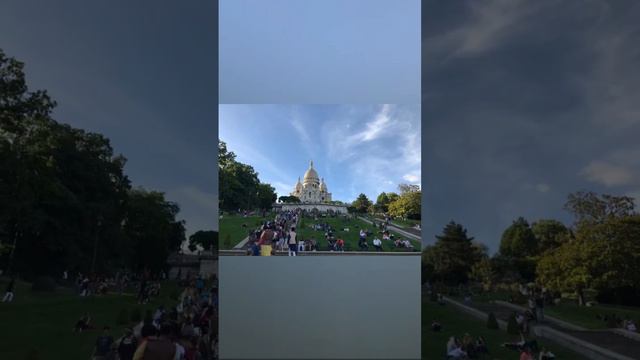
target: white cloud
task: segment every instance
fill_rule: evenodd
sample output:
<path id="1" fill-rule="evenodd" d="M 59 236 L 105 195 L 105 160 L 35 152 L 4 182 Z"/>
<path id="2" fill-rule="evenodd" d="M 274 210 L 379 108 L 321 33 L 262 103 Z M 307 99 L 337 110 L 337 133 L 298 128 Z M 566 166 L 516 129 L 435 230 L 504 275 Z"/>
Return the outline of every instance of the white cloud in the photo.
<path id="1" fill-rule="evenodd" d="M 541 193 L 546 193 L 551 189 L 549 185 L 545 183 L 538 183 L 536 186 L 536 190 Z"/>
<path id="2" fill-rule="evenodd" d="M 419 183 L 420 181 L 420 176 L 414 173 L 410 173 L 412 174 L 405 174 L 403 177 L 403 179 L 411 183 Z"/>
<path id="3" fill-rule="evenodd" d="M 312 145 L 314 142 L 311 137 L 308 131 L 300 117 L 300 113 L 294 108 L 291 113 L 291 119 L 290 123 L 298 135 L 299 141 L 302 145 L 309 156 L 313 158 L 315 157 L 314 149 Z"/>
<path id="4" fill-rule="evenodd" d="M 444 53 L 445 58 L 470 55 L 490 50 L 498 46 L 515 33 L 514 29 L 521 23 L 521 19 L 533 13 L 537 8 L 536 3 L 522 0 L 491 0 L 479 2 L 470 2 L 471 18 L 461 26 L 446 33 L 433 36 L 425 39 L 425 47 L 431 53 L 437 52 Z"/>
<path id="5" fill-rule="evenodd" d="M 607 186 L 607 187 L 627 185 L 633 182 L 634 178 L 633 172 L 629 168 L 603 161 L 599 161 L 595 160 L 588 164 L 588 165 L 579 173 L 589 181 Z"/>

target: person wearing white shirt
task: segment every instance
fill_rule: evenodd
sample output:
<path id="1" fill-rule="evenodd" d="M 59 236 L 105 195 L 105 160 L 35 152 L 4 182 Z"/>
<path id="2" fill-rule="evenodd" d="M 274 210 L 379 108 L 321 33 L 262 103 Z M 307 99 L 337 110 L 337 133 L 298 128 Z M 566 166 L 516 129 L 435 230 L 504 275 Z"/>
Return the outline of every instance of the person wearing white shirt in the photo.
<path id="1" fill-rule="evenodd" d="M 380 239 L 376 238 L 374 238 L 373 243 L 376 249 L 376 251 L 382 251 L 382 241 Z"/>

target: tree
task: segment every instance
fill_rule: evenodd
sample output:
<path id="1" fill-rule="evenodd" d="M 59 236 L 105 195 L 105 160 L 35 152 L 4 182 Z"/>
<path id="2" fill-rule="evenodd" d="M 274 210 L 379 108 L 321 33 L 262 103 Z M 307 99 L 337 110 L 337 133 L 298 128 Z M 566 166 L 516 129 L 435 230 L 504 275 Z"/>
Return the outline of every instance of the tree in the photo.
<path id="1" fill-rule="evenodd" d="M 452 221 L 444 227 L 442 235 L 436 236 L 436 242 L 434 245 L 425 247 L 422 258 L 427 269 L 433 269 L 433 274 L 426 274 L 430 281 L 441 281 L 453 285 L 457 285 L 460 283 L 466 283 L 469 279 L 469 275 L 474 264 L 480 260 L 475 254 L 473 242 L 473 237 L 469 237 L 465 228 L 461 225 Z"/>
<path id="2" fill-rule="evenodd" d="M 398 217 L 406 219 L 412 219 L 417 220 L 421 219 L 421 193 L 420 189 L 415 191 L 406 191 L 402 193 L 399 197 L 388 205 L 388 211 L 390 215 L 394 217 Z"/>
<path id="3" fill-rule="evenodd" d="M 551 219 L 544 219 L 535 222 L 532 224 L 531 229 L 538 243 L 538 252 L 542 253 L 549 250 L 553 250 L 570 239 L 571 233 L 567 227 L 559 221 Z"/>
<path id="4" fill-rule="evenodd" d="M 388 196 L 385 192 L 381 192 L 376 199 L 375 210 L 376 211 L 385 213 L 388 212 L 388 206 L 390 201 Z"/>
<path id="5" fill-rule="evenodd" d="M 400 192 L 400 195 L 411 192 L 418 192 L 420 191 L 420 187 L 419 185 L 411 184 L 399 184 L 398 188 Z"/>
<path id="6" fill-rule="evenodd" d="M 627 196 L 599 195 L 593 192 L 580 191 L 575 193 L 570 194 L 564 208 L 573 214 L 577 224 L 584 222 L 601 223 L 611 218 L 617 218 L 634 215 L 635 204 L 632 197 Z"/>
<path id="7" fill-rule="evenodd" d="M 200 230 L 192 234 L 189 238 L 189 244 L 188 246 L 190 251 L 196 251 L 200 247 L 207 251 L 217 251 L 218 245 L 218 232 L 210 230 Z"/>
<path id="8" fill-rule="evenodd" d="M 357 198 L 352 204 L 353 209 L 354 208 L 356 213 L 360 213 L 362 214 L 366 213 L 369 209 L 372 203 L 371 202 L 364 193 L 361 193 Z"/>
<path id="9" fill-rule="evenodd" d="M 471 267 L 470 276 L 469 274 L 470 279 L 474 280 L 480 283 L 485 285 L 490 290 L 495 280 L 495 275 L 490 258 L 487 256 L 483 257 Z"/>
<path id="10" fill-rule="evenodd" d="M 141 188 L 137 188 L 130 191 L 123 231 L 127 240 L 132 247 L 128 265 L 133 268 L 142 269 L 148 269 L 155 272 L 163 270 L 166 265 L 166 260 L 171 250 L 171 244 L 184 242 L 184 237 L 176 239 L 171 237 L 181 234 L 171 230 L 179 222 L 175 219 L 179 209 L 177 204 L 166 201 L 163 193 L 152 191 L 147 191 Z"/>
<path id="11" fill-rule="evenodd" d="M 27 277 L 60 272 L 64 269 L 85 272 L 95 270 L 100 272 L 136 265 L 137 259 L 145 258 L 142 253 L 147 246 L 157 269 L 163 265 L 166 258 L 163 254 L 178 248 L 184 239 L 184 222 L 174 219 L 179 210 L 177 204 L 166 202 L 163 197 L 151 192 L 131 190 L 131 184 L 124 171 L 127 158 L 114 152 L 109 139 L 100 134 L 89 132 L 60 123 L 52 118 L 52 111 L 56 104 L 44 91 L 30 91 L 25 83 L 24 64 L 6 56 L 0 49 L 0 204 L 0 242 L 2 266 L 10 271 L 17 271 Z"/>
<path id="12" fill-rule="evenodd" d="M 269 210 L 271 209 L 273 205 L 277 198 L 277 195 L 274 188 L 269 184 L 263 183 L 259 183 L 257 189 L 257 200 L 256 198 L 257 205 L 260 209 Z"/>
<path id="13" fill-rule="evenodd" d="M 572 291 L 576 293 L 581 305 L 585 303 L 584 290 L 591 289 L 601 292 L 617 288 L 628 287 L 637 289 L 640 284 L 640 244 L 637 240 L 640 236 L 640 215 L 619 217 L 611 217 L 600 222 L 583 222 L 576 230 L 575 239 L 564 243 L 556 249 L 543 255 L 537 265 L 537 272 L 539 281 L 546 286 L 556 291 Z"/>
<path id="14" fill-rule="evenodd" d="M 281 196 L 277 199 L 281 202 L 284 203 L 301 203 L 300 199 L 298 197 L 291 195 L 289 196 Z"/>
<path id="15" fill-rule="evenodd" d="M 523 217 L 518 217 L 503 233 L 500 244 L 500 253 L 505 256 L 517 258 L 521 258 L 537 255 L 537 240 L 531 228 L 528 223 Z"/>

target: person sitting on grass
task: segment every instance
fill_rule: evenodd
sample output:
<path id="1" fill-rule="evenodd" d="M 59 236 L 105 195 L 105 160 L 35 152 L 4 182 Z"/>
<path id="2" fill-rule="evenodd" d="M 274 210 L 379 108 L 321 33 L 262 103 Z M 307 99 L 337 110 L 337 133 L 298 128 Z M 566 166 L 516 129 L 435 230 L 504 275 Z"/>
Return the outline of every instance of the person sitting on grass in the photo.
<path id="1" fill-rule="evenodd" d="M 509 349 L 516 350 L 521 350 L 524 346 L 526 344 L 526 340 L 523 333 L 521 331 L 520 336 L 520 341 L 516 342 L 509 342 L 501 344 L 501 346 Z"/>
<path id="2" fill-rule="evenodd" d="M 474 344 L 476 353 L 481 354 L 487 354 L 490 353 L 485 340 L 481 335 L 480 337 L 479 335 Z"/>
<path id="3" fill-rule="evenodd" d="M 132 360 L 136 349 L 138 344 L 137 340 L 131 328 L 126 328 L 123 336 L 117 342 L 117 352 L 120 360 Z"/>
<path id="4" fill-rule="evenodd" d="M 85 313 L 76 323 L 74 328 L 74 332 L 81 332 L 87 330 L 91 328 L 90 322 L 91 318 L 90 319 L 89 313 Z"/>
<path id="5" fill-rule="evenodd" d="M 343 239 L 342 238 L 338 238 L 336 241 L 336 250 L 342 252 L 344 252 L 344 247 L 345 243 Z"/>
<path id="6" fill-rule="evenodd" d="M 623 324 L 625 329 L 632 332 L 637 332 L 637 327 L 634 321 L 630 319 L 626 319 Z"/>
<path id="7" fill-rule="evenodd" d="M 104 326 L 102 335 L 97 338 L 94 351 L 93 360 L 106 360 L 111 359 L 112 355 L 112 348 L 114 343 L 113 338 L 109 333 L 110 328 L 108 326 Z"/>
<path id="8" fill-rule="evenodd" d="M 455 337 L 451 336 L 448 341 L 446 350 L 447 352 L 447 357 L 449 358 L 458 359 L 462 359 L 467 358 L 467 353 L 461 348 L 460 343 Z"/>
<path id="9" fill-rule="evenodd" d="M 433 319 L 431 326 L 432 331 L 437 332 L 441 331 L 442 327 L 442 326 L 438 321 L 434 320 Z"/>
<path id="10" fill-rule="evenodd" d="M 468 357 L 471 358 L 475 358 L 476 354 L 475 347 L 473 339 L 470 335 L 469 333 L 465 333 L 462 339 L 461 344 L 461 348 L 466 352 Z"/>
<path id="11" fill-rule="evenodd" d="M 519 360 L 534 360 L 533 353 L 532 349 L 530 347 L 526 346 L 521 350 L 520 356 Z"/>
<path id="12" fill-rule="evenodd" d="M 555 359 L 555 354 L 554 354 L 545 348 L 543 347 L 539 354 L 538 360 L 551 360 Z"/>

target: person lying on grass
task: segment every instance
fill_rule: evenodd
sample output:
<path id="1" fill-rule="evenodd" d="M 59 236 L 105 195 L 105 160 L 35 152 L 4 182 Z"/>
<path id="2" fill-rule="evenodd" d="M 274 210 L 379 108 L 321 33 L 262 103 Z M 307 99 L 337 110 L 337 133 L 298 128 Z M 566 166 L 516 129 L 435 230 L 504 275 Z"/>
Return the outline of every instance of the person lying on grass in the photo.
<path id="1" fill-rule="evenodd" d="M 89 315 L 89 313 L 85 313 L 76 323 L 73 330 L 75 332 L 81 332 L 87 330 L 92 329 L 92 326 L 90 324 L 91 318 Z"/>

